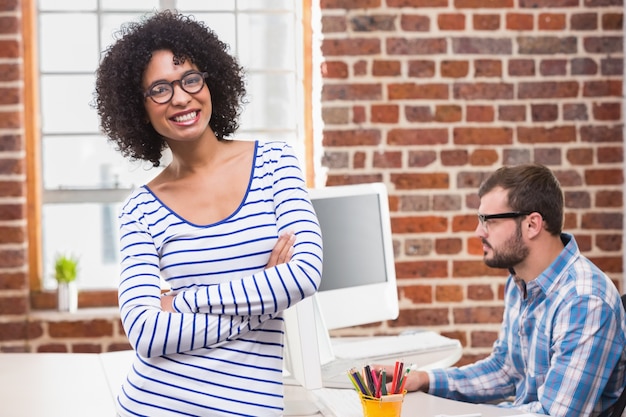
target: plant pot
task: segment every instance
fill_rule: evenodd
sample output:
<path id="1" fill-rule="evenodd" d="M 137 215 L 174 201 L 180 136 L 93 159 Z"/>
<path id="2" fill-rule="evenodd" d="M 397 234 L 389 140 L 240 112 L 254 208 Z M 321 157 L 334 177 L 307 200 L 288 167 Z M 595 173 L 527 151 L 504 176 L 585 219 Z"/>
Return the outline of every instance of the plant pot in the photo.
<path id="1" fill-rule="evenodd" d="M 76 282 L 59 282 L 58 285 L 57 295 L 58 299 L 58 311 L 76 312 L 78 304 L 78 291 L 77 287 Z"/>

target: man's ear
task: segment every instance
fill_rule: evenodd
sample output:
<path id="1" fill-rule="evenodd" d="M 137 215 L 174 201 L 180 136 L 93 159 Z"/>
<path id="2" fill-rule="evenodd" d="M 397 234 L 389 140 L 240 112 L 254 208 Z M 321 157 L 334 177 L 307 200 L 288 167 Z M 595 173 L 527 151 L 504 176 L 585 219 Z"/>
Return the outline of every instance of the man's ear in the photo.
<path id="1" fill-rule="evenodd" d="M 535 237 L 542 231 L 544 227 L 544 223 L 543 218 L 539 212 L 533 212 L 524 219 L 522 223 L 522 229 L 525 230 L 526 235 L 531 239 Z"/>

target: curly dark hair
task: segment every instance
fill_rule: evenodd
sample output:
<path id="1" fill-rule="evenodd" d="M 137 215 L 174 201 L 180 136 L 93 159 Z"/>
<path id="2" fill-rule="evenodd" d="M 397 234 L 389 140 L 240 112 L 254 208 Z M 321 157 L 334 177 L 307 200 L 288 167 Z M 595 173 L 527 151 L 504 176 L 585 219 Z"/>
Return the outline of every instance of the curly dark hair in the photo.
<path id="1" fill-rule="evenodd" d="M 229 46 L 220 40 L 212 30 L 191 16 L 186 16 L 167 10 L 144 16 L 139 22 L 133 22 L 123 25 L 117 35 L 117 41 L 106 50 L 96 74 L 95 103 L 102 130 L 124 156 L 134 160 L 146 160 L 159 167 L 162 154 L 167 145 L 163 137 L 147 121 L 142 84 L 144 72 L 155 51 L 168 50 L 172 52 L 176 61 L 183 62 L 189 59 L 200 71 L 207 72 L 206 83 L 211 94 L 212 104 L 212 113 L 209 125 L 219 140 L 223 140 L 237 130 L 245 93 L 244 70 L 228 52 Z"/>

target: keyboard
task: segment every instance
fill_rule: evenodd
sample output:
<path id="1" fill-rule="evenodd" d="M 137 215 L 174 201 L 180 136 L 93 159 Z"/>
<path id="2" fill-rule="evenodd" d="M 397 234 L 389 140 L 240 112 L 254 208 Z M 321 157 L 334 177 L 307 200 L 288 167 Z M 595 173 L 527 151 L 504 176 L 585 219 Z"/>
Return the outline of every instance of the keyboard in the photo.
<path id="1" fill-rule="evenodd" d="M 381 336 L 353 341 L 343 341 L 339 340 L 333 344 L 333 349 L 334 355 L 338 358 L 361 359 L 376 357 L 393 356 L 401 356 L 407 354 L 414 354 L 422 352 L 455 347 L 459 344 L 458 340 L 448 338 L 433 331 L 422 331 L 412 333 L 393 336 Z"/>
<path id="2" fill-rule="evenodd" d="M 357 392 L 353 389 L 321 388 L 323 389 L 314 390 L 313 393 L 322 415 L 329 417 L 363 417 L 363 410 Z"/>
<path id="3" fill-rule="evenodd" d="M 384 336 L 369 338 L 356 338 L 352 340 L 348 338 L 333 339 L 333 351 L 335 358 L 329 362 L 322 365 L 322 379 L 324 388 L 354 388 L 346 372 L 352 368 L 361 369 L 364 365 L 373 364 L 393 364 L 397 360 L 402 360 L 418 355 L 424 355 L 424 360 L 429 360 L 428 355 L 440 351 L 460 348 L 460 342 L 455 339 L 451 339 L 432 331 L 420 331 L 396 336 Z M 426 368 L 431 363 L 418 363 L 418 368 Z"/>

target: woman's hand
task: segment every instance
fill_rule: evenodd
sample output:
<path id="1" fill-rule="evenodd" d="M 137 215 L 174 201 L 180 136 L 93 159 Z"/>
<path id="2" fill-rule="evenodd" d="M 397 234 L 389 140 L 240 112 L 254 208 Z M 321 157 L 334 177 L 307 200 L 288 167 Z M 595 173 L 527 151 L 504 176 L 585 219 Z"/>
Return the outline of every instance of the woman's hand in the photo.
<path id="1" fill-rule="evenodd" d="M 161 304 L 161 307 L 162 311 L 167 312 L 174 313 L 175 311 L 173 307 L 173 303 L 174 295 L 164 295 L 166 294 L 162 295 L 160 300 Z"/>
<path id="2" fill-rule="evenodd" d="M 296 238 L 294 233 L 290 231 L 281 235 L 278 239 L 272 251 L 268 262 L 264 268 L 267 269 L 283 263 L 289 262 L 293 253 L 293 248 Z M 172 313 L 176 312 L 173 307 L 174 295 L 162 295 L 160 299 L 161 307 L 162 311 Z"/>
<path id="3" fill-rule="evenodd" d="M 293 246 L 295 242 L 296 238 L 295 234 L 291 231 L 289 231 L 279 236 L 279 237 L 272 251 L 268 262 L 264 268 L 267 269 L 275 266 L 281 264 L 286 263 L 290 261 L 293 254 Z"/>

